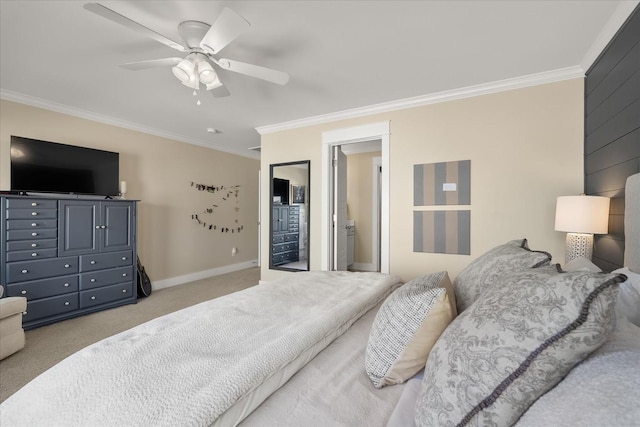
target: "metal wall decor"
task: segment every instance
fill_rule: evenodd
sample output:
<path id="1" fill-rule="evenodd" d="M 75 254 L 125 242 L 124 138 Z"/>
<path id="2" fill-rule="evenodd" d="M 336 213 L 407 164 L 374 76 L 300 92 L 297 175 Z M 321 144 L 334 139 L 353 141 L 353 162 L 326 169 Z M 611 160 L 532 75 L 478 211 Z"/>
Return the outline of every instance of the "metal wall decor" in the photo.
<path id="1" fill-rule="evenodd" d="M 202 184 L 196 183 L 192 181 L 189 185 L 197 191 L 202 191 L 213 194 L 218 201 L 212 204 L 201 212 L 192 215 L 192 220 L 206 229 L 213 231 L 218 231 L 222 233 L 240 233 L 245 227 L 239 223 L 238 213 L 240 209 L 239 200 L 240 185 L 227 186 L 223 185 L 219 186 Z M 217 211 L 233 201 L 235 216 L 233 224 L 222 224 L 214 219 Z M 201 217 L 210 215 L 214 218 L 206 220 Z"/>

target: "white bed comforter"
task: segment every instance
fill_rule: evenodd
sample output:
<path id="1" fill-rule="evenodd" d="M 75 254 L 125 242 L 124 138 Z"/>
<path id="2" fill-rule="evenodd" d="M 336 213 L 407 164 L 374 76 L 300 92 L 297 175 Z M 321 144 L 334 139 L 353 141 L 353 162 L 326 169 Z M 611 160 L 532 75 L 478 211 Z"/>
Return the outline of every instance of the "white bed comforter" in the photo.
<path id="1" fill-rule="evenodd" d="M 210 425 L 239 400 L 252 401 L 247 395 L 265 381 L 303 354 L 307 361 L 391 292 L 399 282 L 398 278 L 375 273 L 310 272 L 255 287 L 207 302 L 158 318 L 81 350 L 40 375 L 0 405 L 0 424 L 4 427 L 28 425 L 90 426 L 109 425 L 145 426 Z M 256 408 L 261 400 L 250 404 Z M 308 350 L 315 347 L 313 355 Z M 279 380 L 279 385 L 289 377 Z"/>

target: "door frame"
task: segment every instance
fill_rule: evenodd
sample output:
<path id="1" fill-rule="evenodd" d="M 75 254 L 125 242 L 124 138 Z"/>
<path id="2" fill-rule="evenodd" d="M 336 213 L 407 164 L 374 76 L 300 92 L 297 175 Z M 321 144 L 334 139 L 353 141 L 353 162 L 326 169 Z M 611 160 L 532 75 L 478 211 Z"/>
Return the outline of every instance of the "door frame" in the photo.
<path id="1" fill-rule="evenodd" d="M 321 203 L 321 270 L 327 271 L 331 269 L 333 249 L 332 216 L 332 150 L 334 146 L 362 142 L 377 139 L 381 140 L 382 161 L 381 188 L 381 230 L 380 241 L 381 245 L 380 258 L 380 272 L 388 274 L 390 270 L 389 263 L 389 211 L 390 203 L 389 199 L 390 179 L 389 173 L 390 129 L 390 121 L 385 121 L 364 125 L 322 132 Z"/>
<path id="2" fill-rule="evenodd" d="M 372 263 L 374 271 L 380 271 L 380 254 L 381 250 L 380 239 L 379 215 L 381 210 L 381 202 L 378 196 L 382 194 L 380 187 L 380 184 L 378 178 L 379 171 L 382 166 L 382 157 L 375 157 L 372 162 L 372 241 Z"/>

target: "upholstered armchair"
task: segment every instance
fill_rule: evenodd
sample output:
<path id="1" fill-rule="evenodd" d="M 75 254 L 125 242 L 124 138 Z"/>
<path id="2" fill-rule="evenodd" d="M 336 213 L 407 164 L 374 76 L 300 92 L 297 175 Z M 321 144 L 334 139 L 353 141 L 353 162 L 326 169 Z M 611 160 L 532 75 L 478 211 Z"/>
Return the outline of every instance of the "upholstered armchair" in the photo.
<path id="1" fill-rule="evenodd" d="M 22 325 L 22 313 L 26 310 L 27 300 L 23 297 L 11 297 L 1 298 L 3 293 L 3 288 L 0 284 L 0 360 L 5 358 L 23 348 L 25 344 L 25 334 Z"/>

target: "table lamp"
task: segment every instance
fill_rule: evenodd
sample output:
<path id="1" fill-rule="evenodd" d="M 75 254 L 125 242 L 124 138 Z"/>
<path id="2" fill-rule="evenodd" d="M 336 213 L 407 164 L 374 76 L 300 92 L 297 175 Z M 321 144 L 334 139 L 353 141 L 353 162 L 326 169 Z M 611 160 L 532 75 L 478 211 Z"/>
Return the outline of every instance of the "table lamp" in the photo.
<path id="1" fill-rule="evenodd" d="M 593 253 L 594 239 L 593 234 L 608 234 L 608 220 L 610 199 L 606 197 L 581 195 L 579 196 L 562 196 L 557 198 L 555 222 L 555 230 L 567 232 L 565 262 L 567 263 L 576 257 L 584 257 L 590 260 Z"/>

